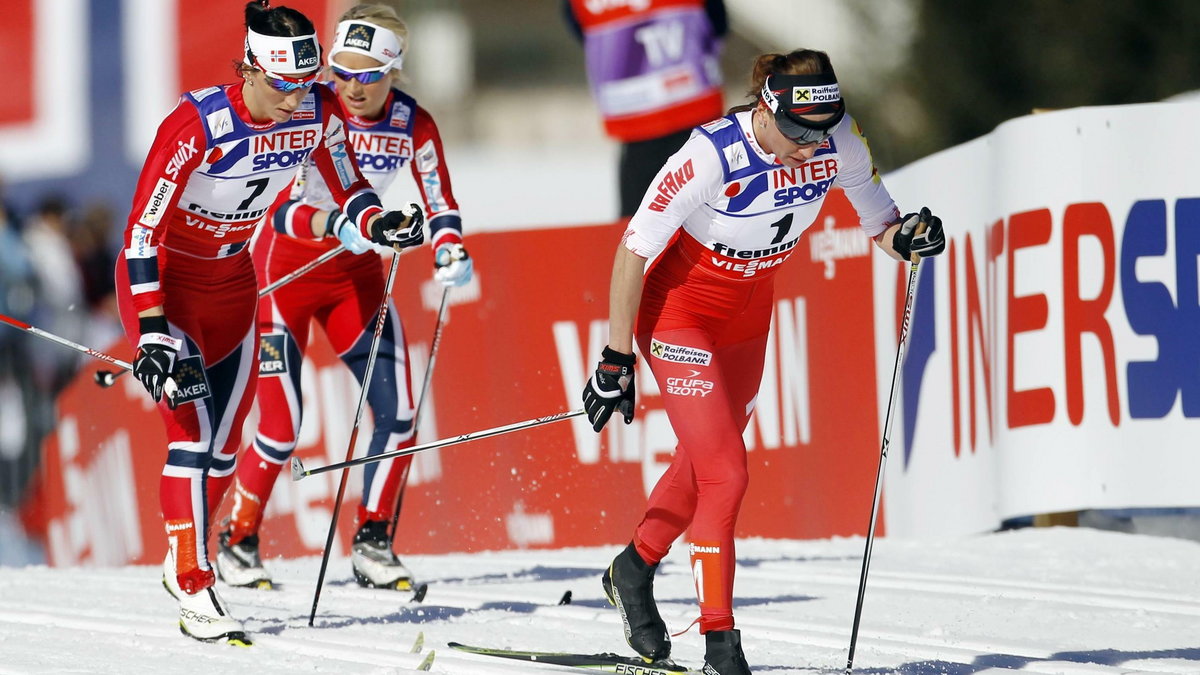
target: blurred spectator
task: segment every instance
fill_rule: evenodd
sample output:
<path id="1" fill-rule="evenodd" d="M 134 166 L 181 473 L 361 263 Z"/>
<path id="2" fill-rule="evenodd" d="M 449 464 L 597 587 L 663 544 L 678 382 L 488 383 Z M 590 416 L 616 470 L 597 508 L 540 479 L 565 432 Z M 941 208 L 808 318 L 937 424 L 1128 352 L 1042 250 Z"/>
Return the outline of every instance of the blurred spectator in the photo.
<path id="1" fill-rule="evenodd" d="M 83 297 L 88 315 L 84 329 L 82 343 L 96 348 L 105 349 L 123 335 L 116 303 L 114 271 L 116 257 L 114 248 L 110 244 L 110 234 L 116 229 L 113 211 L 105 202 L 93 202 L 87 206 L 72 229 L 71 243 L 81 276 Z"/>
<path id="2" fill-rule="evenodd" d="M 37 461 L 37 446 L 44 417 L 38 414 L 43 400 L 34 387 L 31 376 L 28 337 L 19 331 L 0 326 L 0 509 L 17 504 L 23 488 Z M 3 185 L 0 183 L 0 313 L 25 321 L 31 320 L 35 299 L 35 277 L 21 236 L 19 223 L 3 199 Z"/>
<path id="3" fill-rule="evenodd" d="M 86 317 L 83 304 L 83 292 L 81 276 L 68 235 L 67 208 L 63 198 L 51 196 L 43 200 L 26 224 L 23 237 L 38 285 L 38 293 L 31 324 L 66 339 L 77 342 L 81 340 Z M 34 379 L 40 389 L 56 392 L 68 381 L 80 362 L 79 354 L 48 342 L 39 340 L 30 344 Z"/>
<path id="4" fill-rule="evenodd" d="M 719 56 L 721 39 L 729 30 L 724 0 L 563 0 L 563 9 L 570 28 L 583 42 L 588 76 L 608 134 L 621 142 L 619 169 L 620 217 L 632 216 L 659 169 L 689 138 L 692 128 L 723 115 Z"/>

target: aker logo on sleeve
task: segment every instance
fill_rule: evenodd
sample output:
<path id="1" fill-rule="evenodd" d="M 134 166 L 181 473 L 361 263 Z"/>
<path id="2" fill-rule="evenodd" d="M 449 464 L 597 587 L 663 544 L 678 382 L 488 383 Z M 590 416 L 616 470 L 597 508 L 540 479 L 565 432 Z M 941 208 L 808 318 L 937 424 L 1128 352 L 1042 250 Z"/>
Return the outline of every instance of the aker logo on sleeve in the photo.
<path id="1" fill-rule="evenodd" d="M 259 376 L 281 376 L 288 373 L 286 345 L 286 335 L 282 333 L 271 333 L 260 336 Z"/>
<path id="2" fill-rule="evenodd" d="M 701 365 L 705 366 L 710 365 L 712 356 L 711 352 L 687 346 L 675 345 L 662 342 L 656 339 L 652 339 L 650 349 L 651 355 L 661 360 L 665 361 Z"/>
<path id="3" fill-rule="evenodd" d="M 210 391 L 205 372 L 202 357 L 198 356 L 187 357 L 180 360 L 173 377 L 178 387 L 178 394 L 174 400 L 176 405 L 210 397 Z"/>

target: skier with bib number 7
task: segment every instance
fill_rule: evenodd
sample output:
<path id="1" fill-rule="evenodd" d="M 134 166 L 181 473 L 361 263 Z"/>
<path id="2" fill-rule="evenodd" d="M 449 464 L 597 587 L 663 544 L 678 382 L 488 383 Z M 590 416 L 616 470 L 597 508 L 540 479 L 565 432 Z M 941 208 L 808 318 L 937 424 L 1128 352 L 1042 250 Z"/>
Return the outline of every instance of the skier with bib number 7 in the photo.
<path id="1" fill-rule="evenodd" d="M 167 453 L 160 483 L 160 499 L 168 542 L 162 582 L 179 602 L 181 632 L 199 640 L 249 644 L 242 627 L 214 588 L 215 575 L 208 561 L 207 542 L 212 518 L 233 477 L 241 427 L 253 401 L 258 369 L 257 283 L 247 244 L 278 192 L 290 184 L 300 165 L 277 161 L 279 149 L 309 156 L 328 183 L 341 210 L 363 237 L 385 246 L 408 247 L 423 242 L 420 218 L 411 213 L 384 211 L 375 192 L 359 171 L 347 137 L 345 118 L 331 92 L 312 88 L 320 68 L 320 48 L 312 22 L 297 10 L 270 6 L 264 1 L 245 6 L 246 37 L 237 67 L 239 82 L 189 91 L 160 125 L 139 178 L 116 270 L 116 286 L 124 331 L 137 350 L 132 370 L 157 403 L 167 431 Z"/>

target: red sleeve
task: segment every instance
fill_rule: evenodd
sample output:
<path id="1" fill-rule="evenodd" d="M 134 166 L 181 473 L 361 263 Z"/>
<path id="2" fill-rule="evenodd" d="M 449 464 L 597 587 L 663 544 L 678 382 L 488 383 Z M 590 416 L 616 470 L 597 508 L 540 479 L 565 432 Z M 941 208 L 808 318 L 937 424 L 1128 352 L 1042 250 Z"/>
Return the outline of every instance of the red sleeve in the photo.
<path id="1" fill-rule="evenodd" d="M 159 284 L 161 264 L 157 249 L 160 242 L 164 241 L 177 204 L 191 173 L 202 161 L 206 147 L 206 136 L 197 109 L 189 103 L 182 101 L 160 125 L 138 180 L 124 236 L 124 250 L 134 308 L 139 311 L 162 305 L 165 300 Z"/>
<path id="2" fill-rule="evenodd" d="M 321 98 L 321 106 L 323 121 L 323 138 L 313 152 L 313 162 L 320 172 L 333 197 L 345 215 L 358 225 L 359 229 L 369 238 L 366 224 L 372 216 L 383 211 L 379 198 L 368 181 L 360 172 L 353 149 L 348 141 L 347 127 L 334 93 L 329 88 L 322 86 L 314 89 Z"/>
<path id="3" fill-rule="evenodd" d="M 448 167 L 438 129 L 431 115 L 420 106 L 416 106 L 413 117 L 413 136 L 415 149 L 415 158 L 411 164 L 413 177 L 421 191 L 429 224 L 431 246 L 435 249 L 443 243 L 462 243 L 462 225 L 458 205 L 453 195 Z"/>

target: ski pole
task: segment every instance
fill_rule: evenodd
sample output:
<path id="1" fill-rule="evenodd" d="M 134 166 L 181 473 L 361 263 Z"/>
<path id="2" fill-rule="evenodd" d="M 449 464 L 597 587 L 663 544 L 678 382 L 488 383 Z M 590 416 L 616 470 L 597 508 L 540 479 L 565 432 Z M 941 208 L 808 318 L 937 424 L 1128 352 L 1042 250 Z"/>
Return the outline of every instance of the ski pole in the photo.
<path id="1" fill-rule="evenodd" d="M 458 436 L 372 456 L 367 456 L 311 469 L 305 469 L 300 459 L 294 455 L 291 460 L 292 480 L 297 481 L 309 476 L 329 471 L 413 454 L 428 450 L 509 433 L 584 415 L 584 408 L 533 419 Z"/>
<path id="2" fill-rule="evenodd" d="M 346 250 L 343 246 L 339 245 L 311 261 L 284 276 L 258 291 L 258 297 L 262 298 L 303 275 Z M 115 382 L 117 378 L 124 374 L 123 370 L 116 372 L 105 370 L 95 372 L 94 379 L 96 384 L 103 388 L 111 387 Z"/>
<path id="3" fill-rule="evenodd" d="M 866 584 L 872 551 L 884 473 L 888 453 L 900 372 L 907 344 L 913 305 L 915 299 L 920 257 L 914 253 L 911 259 L 904 312 L 893 370 L 891 387 L 885 419 L 870 519 L 859 583 L 845 675 L 851 674 L 864 601 Z"/>
<path id="4" fill-rule="evenodd" d="M 322 254 L 317 258 L 309 262 L 261 289 L 257 294 L 261 298 L 273 292 L 279 288 L 289 283 L 333 258 L 346 250 L 344 246 L 340 245 Z"/>
<path id="5" fill-rule="evenodd" d="M 0 321 L 31 334 L 60 345 L 110 363 L 123 369 L 120 373 L 133 371 L 133 367 L 130 363 L 82 345 L 35 327 L 9 316 L 0 314 Z M 177 386 L 172 378 L 168 378 L 164 384 L 164 391 L 169 398 L 173 399 L 177 392 Z"/>
<path id="6" fill-rule="evenodd" d="M 351 434 L 346 453 L 347 464 L 353 455 L 362 417 L 383 331 L 386 321 L 388 306 L 400 256 L 397 251 L 393 256 L 385 287 L 384 295 L 378 313 L 371 347 L 361 387 L 360 396 Z M 333 511 L 323 554 L 308 625 L 313 626 L 318 603 L 334 537 L 341 503 L 343 498 L 349 473 L 348 466 L 342 473 L 333 507 Z"/>
<path id="7" fill-rule="evenodd" d="M 437 353 L 441 338 L 450 286 L 443 288 L 443 293 L 435 324 L 434 334 L 431 344 L 430 355 L 424 375 L 424 380 L 415 413 L 412 429 L 415 437 L 423 413 L 425 409 L 425 402 L 430 388 L 432 375 Z M 400 480 L 400 487 L 388 535 L 389 549 L 394 542 L 396 530 L 408 479 L 411 463 L 406 465 Z"/>

